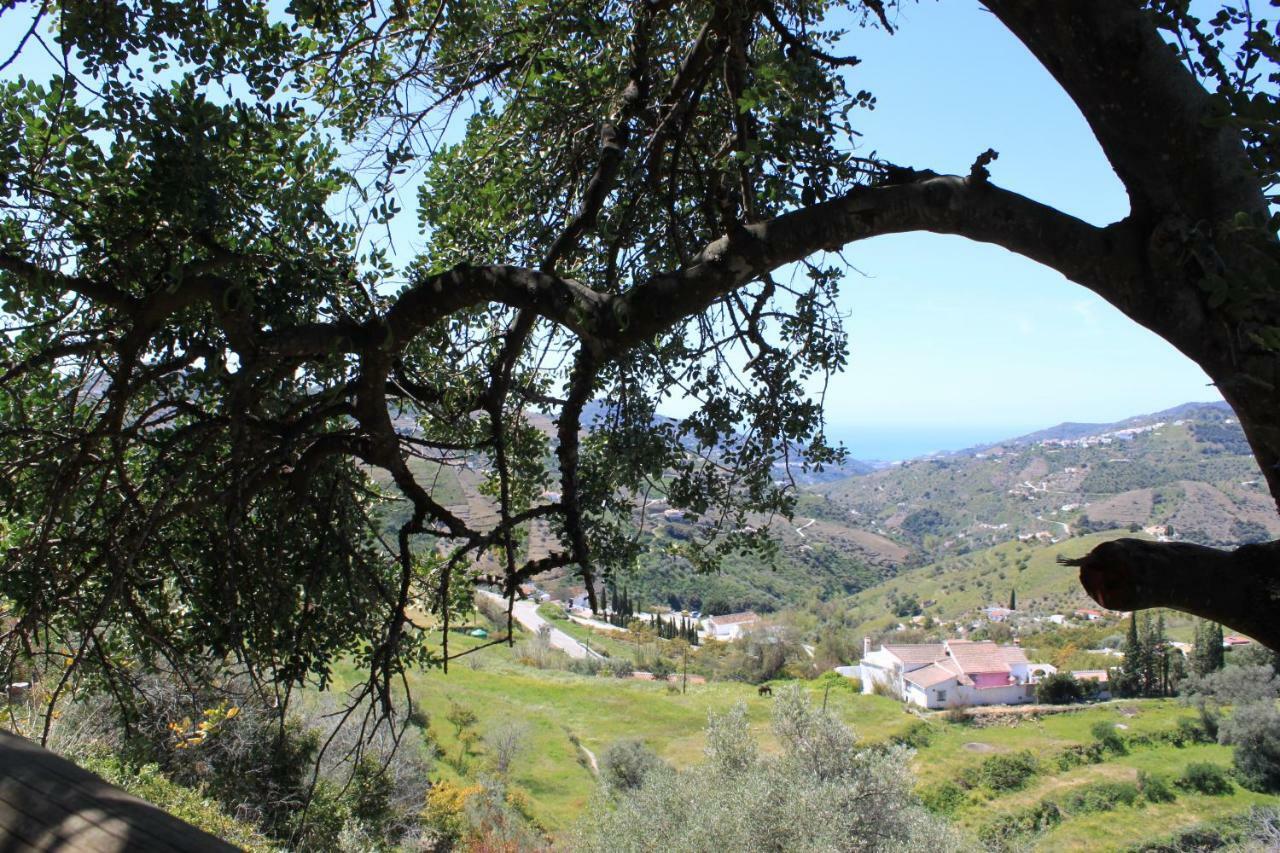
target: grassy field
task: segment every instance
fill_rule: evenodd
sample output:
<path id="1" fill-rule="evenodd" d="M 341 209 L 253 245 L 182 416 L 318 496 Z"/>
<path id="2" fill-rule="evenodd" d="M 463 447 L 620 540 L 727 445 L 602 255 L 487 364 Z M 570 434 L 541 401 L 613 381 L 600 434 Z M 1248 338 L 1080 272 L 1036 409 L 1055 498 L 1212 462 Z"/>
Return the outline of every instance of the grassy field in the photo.
<path id="1" fill-rule="evenodd" d="M 482 737 L 515 719 L 528 726 L 527 748 L 514 765 L 511 783 L 527 794 L 535 820 L 553 836 L 583 814 L 597 788 L 589 756 L 601 757 L 612 743 L 637 737 L 674 766 L 687 767 L 702 761 L 707 713 L 724 711 L 739 701 L 745 704 L 752 727 L 767 751 L 776 747 L 768 726 L 772 699 L 759 696 L 753 685 L 730 682 L 691 685 L 684 694 L 661 683 L 583 676 L 556 670 L 539 670 L 518 664 L 511 648 L 489 647 L 452 664 L 449 674 L 437 671 L 413 673 L 408 677 L 415 703 L 429 714 L 429 730 L 443 757 L 436 761 L 435 778 L 473 779 L 487 772 L 490 762 Z M 1172 699 L 1111 702 L 999 725 L 982 726 L 952 721 L 939 714 L 921 718 L 890 698 L 857 695 L 839 682 L 826 696 L 828 707 L 868 744 L 909 736 L 918 747 L 913 763 L 921 792 L 972 773 L 994 756 L 1030 750 L 1039 761 L 1039 771 L 1018 790 L 995 792 L 978 785 L 951 814 L 959 826 L 974 835 L 994 819 L 1101 780 L 1134 781 L 1140 769 L 1173 780 L 1193 761 L 1207 761 L 1229 769 L 1231 750 L 1215 744 L 1137 745 L 1120 755 L 1108 754 L 1102 762 L 1061 770 L 1056 758 L 1066 750 L 1093 743 L 1092 727 L 1101 720 L 1119 725 L 1126 740 L 1175 730 L 1180 718 L 1194 718 L 1196 712 Z M 1255 804 L 1280 805 L 1280 800 L 1234 787 L 1230 794 L 1216 796 L 1180 791 L 1173 802 L 1068 816 L 1061 824 L 1033 840 L 1036 850 L 1114 849 L 1164 836 L 1199 822 L 1245 812 Z M 466 752 L 447 716 L 455 704 L 475 713 L 475 744 Z M 822 680 L 804 684 L 816 703 L 823 701 Z M 455 653 L 480 641 L 457 635 L 450 643 Z"/>
<path id="2" fill-rule="evenodd" d="M 701 762 L 707 713 L 725 711 L 739 701 L 745 702 L 752 725 L 768 750 L 774 745 L 768 729 L 771 699 L 758 696 L 755 686 L 730 682 L 690 685 L 684 695 L 662 683 L 578 675 L 556 670 L 539 670 L 516 664 L 512 650 L 500 646 L 481 650 L 452 664 L 447 675 L 439 671 L 411 673 L 408 678 L 415 705 L 426 711 L 430 719 L 429 730 L 445 759 L 436 761 L 436 778 L 473 777 L 488 770 L 488 758 L 482 741 L 463 759 L 463 774 L 456 765 L 463 747 L 446 717 L 454 703 L 476 713 L 475 733 L 482 737 L 510 720 L 522 720 L 529 728 L 528 748 L 514 766 L 512 783 L 529 794 L 537 820 L 552 833 L 570 824 L 583 810 L 598 786 L 580 745 L 598 757 L 616 741 L 637 737 L 674 766 L 686 766 Z M 828 694 L 828 706 L 867 740 L 883 740 L 905 730 L 915 720 L 897 702 L 881 697 L 862 697 L 840 688 Z M 450 641 L 452 653 L 479 644 L 477 640 L 454 634 Z M 822 702 L 823 689 L 816 683 L 809 687 L 816 702 Z"/>
<path id="3" fill-rule="evenodd" d="M 1193 762 L 1206 762 L 1231 770 L 1231 747 L 1193 742 L 1180 747 L 1163 742 L 1142 746 L 1142 736 L 1156 736 L 1175 729 L 1179 719 L 1195 719 L 1195 711 L 1174 700 L 1128 700 L 1104 703 L 1068 713 L 1055 714 L 1009 726 L 979 728 L 933 719 L 929 743 L 919 750 L 913 764 L 922 788 L 962 778 L 967 770 L 975 770 L 992 756 L 1028 750 L 1038 759 L 1039 771 L 1020 789 L 999 793 L 978 786 L 952 815 L 961 827 L 975 834 L 992 821 L 1047 800 L 1060 803 L 1074 791 L 1102 781 L 1135 783 L 1140 770 L 1172 782 Z M 1212 796 L 1180 789 L 1172 802 L 1155 804 L 1142 802 L 1105 811 L 1068 815 L 1059 825 L 1037 837 L 1025 838 L 1037 850 L 1113 850 L 1160 838 L 1204 821 L 1245 813 L 1254 805 L 1280 806 L 1280 797 L 1257 794 L 1233 784 L 1231 793 Z M 1101 721 L 1117 725 L 1125 740 L 1139 739 L 1122 754 L 1108 753 L 1103 761 L 1063 770 L 1057 763 L 1058 756 L 1070 747 L 1092 743 L 1092 727 Z"/>

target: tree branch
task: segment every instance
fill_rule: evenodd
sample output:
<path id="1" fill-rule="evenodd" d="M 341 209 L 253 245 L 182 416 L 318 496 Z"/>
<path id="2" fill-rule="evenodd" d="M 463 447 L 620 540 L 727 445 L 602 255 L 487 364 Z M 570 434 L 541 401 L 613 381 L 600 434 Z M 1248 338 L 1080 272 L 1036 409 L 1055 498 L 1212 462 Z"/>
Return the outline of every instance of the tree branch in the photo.
<path id="1" fill-rule="evenodd" d="M 1280 650 L 1280 620 L 1275 619 L 1280 606 L 1280 542 L 1246 545 L 1230 552 L 1188 543 L 1162 543 L 1128 538 L 1105 542 L 1080 559 L 1059 559 L 1060 564 L 1080 567 L 1080 581 L 1090 596 L 1102 606 L 1117 610 L 1135 610 L 1156 607 L 1171 608 L 1219 622 L 1256 639 L 1274 650 Z"/>

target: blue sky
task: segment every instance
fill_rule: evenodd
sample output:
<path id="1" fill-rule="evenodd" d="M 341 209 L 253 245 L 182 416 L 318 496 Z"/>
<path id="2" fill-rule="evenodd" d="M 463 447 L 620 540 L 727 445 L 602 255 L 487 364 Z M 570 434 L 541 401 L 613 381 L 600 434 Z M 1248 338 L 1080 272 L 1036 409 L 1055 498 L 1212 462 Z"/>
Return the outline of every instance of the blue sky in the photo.
<path id="1" fill-rule="evenodd" d="M 1129 320 L 1103 300 L 1054 272 L 1004 250 L 951 237 L 911 233 L 849 246 L 844 255 L 863 273 L 846 276 L 841 306 L 850 314 L 851 366 L 827 391 L 832 434 L 848 436 L 854 456 L 886 458 L 972 444 L 978 436 L 993 440 L 1064 421 L 1109 421 L 1190 401 L 1222 398 L 1200 369 L 1160 338 Z M 978 153 L 994 147 L 1001 155 L 991 168 L 993 181 L 1099 225 L 1124 217 L 1128 204 L 1122 188 L 1079 112 L 1030 53 L 975 2 L 903 4 L 897 35 L 855 30 L 847 39 L 848 50 L 865 61 L 852 71 L 851 82 L 877 95 L 877 109 L 858 118 L 866 148 L 902 165 L 964 175 Z"/>

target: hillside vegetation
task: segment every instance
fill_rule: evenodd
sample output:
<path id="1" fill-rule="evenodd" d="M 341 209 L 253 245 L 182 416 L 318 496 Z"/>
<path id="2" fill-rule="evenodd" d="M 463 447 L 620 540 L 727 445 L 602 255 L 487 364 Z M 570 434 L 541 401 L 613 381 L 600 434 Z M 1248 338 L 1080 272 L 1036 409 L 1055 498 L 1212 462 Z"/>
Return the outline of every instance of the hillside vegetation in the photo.
<path id="1" fill-rule="evenodd" d="M 1280 798 L 1248 791 L 1233 782 L 1227 794 L 1209 795 L 1173 785 L 1191 762 L 1205 762 L 1230 770 L 1231 748 L 1194 739 L 1195 710 L 1172 700 L 1134 700 L 1109 702 L 1059 713 L 1023 714 L 976 720 L 961 715 L 908 713 L 895 699 L 858 694 L 854 683 L 828 677 L 801 683 L 813 703 L 825 706 L 854 731 L 862 744 L 904 742 L 917 750 L 911 764 L 926 803 L 958 824 L 975 842 L 997 827 L 1010 846 L 1033 842 L 1036 849 L 1117 849 L 1163 838 L 1187 827 L 1242 815 L 1255 805 L 1280 805 Z M 454 667 L 450 673 L 410 673 L 409 686 L 429 718 L 428 731 L 442 759 L 436 761 L 436 779 L 471 785 L 490 772 L 492 755 L 483 737 L 515 719 L 527 726 L 527 743 L 512 768 L 509 785 L 527 799 L 529 816 L 545 832 L 557 836 L 583 815 L 598 788 L 596 766 L 613 743 L 635 739 L 673 767 L 688 768 L 703 762 L 708 712 L 722 713 L 738 702 L 745 706 L 751 732 L 769 753 L 779 748 L 768 724 L 773 700 L 749 685 L 731 682 L 690 685 L 686 694 L 660 683 L 591 676 L 527 667 L 505 646 L 475 653 L 472 665 Z M 1174 798 L 1160 802 L 1135 800 L 1088 808 L 1076 802 L 1103 783 L 1137 789 L 1139 770 L 1174 786 Z M 1015 818 L 1047 800 L 1058 810 L 1052 824 L 1028 831 Z M 455 705 L 475 712 L 474 735 L 460 741 L 446 718 Z M 1094 748 L 1098 723 L 1114 726 L 1126 746 L 1119 752 Z M 996 774 L 1007 764 L 1021 766 L 1009 777 Z"/>
<path id="2" fill-rule="evenodd" d="M 1187 406 L 1110 425 L 1071 425 L 978 449 L 912 461 L 868 475 L 813 487 L 822 505 L 806 504 L 816 514 L 895 539 L 912 547 L 917 563 L 1022 537 L 1061 540 L 1100 529 L 1151 529 L 1152 534 L 1209 545 L 1239 544 L 1280 535 L 1280 523 L 1238 425 L 1227 408 L 1208 404 Z"/>

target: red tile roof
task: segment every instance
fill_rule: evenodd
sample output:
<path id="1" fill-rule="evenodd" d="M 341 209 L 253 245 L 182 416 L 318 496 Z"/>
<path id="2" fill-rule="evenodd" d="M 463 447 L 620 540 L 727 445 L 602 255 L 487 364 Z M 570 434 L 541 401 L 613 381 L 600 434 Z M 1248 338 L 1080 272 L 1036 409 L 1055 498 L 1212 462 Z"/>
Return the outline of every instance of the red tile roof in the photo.
<path id="1" fill-rule="evenodd" d="M 1070 673 L 1072 677 L 1078 680 L 1087 680 L 1105 683 L 1109 681 L 1108 670 L 1081 670 L 1079 671 L 1073 671 Z"/>
<path id="2" fill-rule="evenodd" d="M 1011 669 L 1003 650 L 994 642 L 949 641 L 946 645 L 952 657 L 964 673 L 970 675 L 980 673 L 1009 673 Z"/>
<path id="3" fill-rule="evenodd" d="M 953 668 L 954 664 L 949 661 L 945 664 L 941 663 L 935 663 L 928 666 L 911 672 L 903 676 L 904 680 L 922 688 L 928 688 L 950 680 L 958 680 L 960 676 Z"/>
<path id="4" fill-rule="evenodd" d="M 945 648 L 943 644 L 901 644 L 899 645 L 883 645 L 882 649 L 898 658 L 906 665 L 927 665 L 945 657 Z"/>
<path id="5" fill-rule="evenodd" d="M 1002 646 L 1000 649 L 1007 664 L 1011 666 L 1030 663 L 1024 652 L 1021 648 L 1014 646 Z"/>

